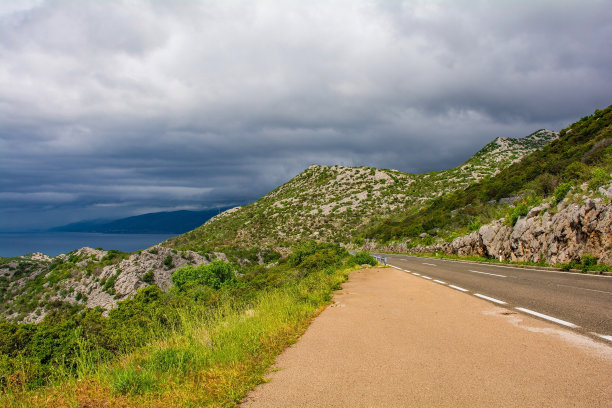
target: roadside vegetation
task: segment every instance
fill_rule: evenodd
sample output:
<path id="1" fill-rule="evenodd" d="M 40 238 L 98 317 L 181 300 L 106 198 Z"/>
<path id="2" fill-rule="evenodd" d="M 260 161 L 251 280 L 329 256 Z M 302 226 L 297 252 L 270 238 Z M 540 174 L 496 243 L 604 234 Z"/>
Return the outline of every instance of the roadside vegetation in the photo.
<path id="1" fill-rule="evenodd" d="M 154 285 L 140 289 L 134 298 L 123 301 L 105 317 L 100 309 L 80 309 L 66 305 L 47 315 L 41 324 L 20 324 L 0 321 L 0 407 L 18 407 L 111 406 L 115 407 L 150 406 L 162 407 L 193 406 L 231 406 L 237 403 L 249 389 L 264 380 L 263 375 L 277 354 L 299 337 L 310 321 L 331 298 L 331 294 L 345 280 L 349 270 L 363 261 L 363 255 L 351 256 L 338 245 L 309 242 L 293 247 L 288 257 L 275 259 L 272 263 L 245 267 L 221 261 L 195 267 L 187 266 L 176 271 L 172 277 L 174 285 L 167 294 Z"/>

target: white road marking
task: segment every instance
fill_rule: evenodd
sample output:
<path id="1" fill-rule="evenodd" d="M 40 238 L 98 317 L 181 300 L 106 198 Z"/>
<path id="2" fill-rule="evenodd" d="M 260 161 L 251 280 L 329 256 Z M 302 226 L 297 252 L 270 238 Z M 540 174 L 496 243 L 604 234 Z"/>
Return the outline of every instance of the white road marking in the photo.
<path id="1" fill-rule="evenodd" d="M 431 266 L 435 266 L 433 267 L 437 266 L 437 265 L 429 263 L 422 263 L 422 264 Z"/>
<path id="2" fill-rule="evenodd" d="M 580 326 L 574 324 L 563 320 L 559 319 L 537 312 L 527 309 L 519 307 L 516 307 L 517 310 L 548 320 L 568 327 L 575 328 L 579 328 Z"/>
<path id="3" fill-rule="evenodd" d="M 508 276 L 503 275 L 490 273 L 478 271 L 473 270 L 469 270 L 470 272 L 482 274 L 494 276 L 506 278 Z"/>
<path id="4" fill-rule="evenodd" d="M 592 332 L 592 334 L 593 334 L 599 337 L 612 342 L 612 335 L 604 335 Z"/>
<path id="5" fill-rule="evenodd" d="M 585 274 L 578 273 L 574 272 L 558 271 L 552 270 L 545 270 L 534 268 L 524 267 L 520 267 L 509 265 L 503 265 L 492 263 L 475 262 L 463 260 L 445 259 L 436 259 L 436 260 L 444 262 L 451 262 L 467 264 L 476 265 L 483 265 L 500 268 L 503 268 L 526 271 L 524 270 L 543 272 L 547 273 L 568 274 L 584 277 L 612 278 L 612 275 Z M 412 257 L 415 258 L 423 259 L 423 257 Z"/>
<path id="6" fill-rule="evenodd" d="M 450 287 L 463 292 L 468 292 L 468 290 L 454 285 L 449 285 L 449 287 Z"/>
<path id="7" fill-rule="evenodd" d="M 424 275 L 421 275 L 421 277 L 425 279 L 432 280 L 432 278 Z"/>
<path id="8" fill-rule="evenodd" d="M 412 274 L 416 276 L 420 276 L 420 274 L 415 272 L 412 272 Z"/>
<path id="9" fill-rule="evenodd" d="M 491 301 L 495 303 L 502 304 L 507 304 L 506 302 L 490 297 L 477 293 L 476 293 L 473 295 L 490 301 Z"/>
<path id="10" fill-rule="evenodd" d="M 446 285 L 447 283 L 443 281 L 439 280 L 432 280 L 435 282 Z"/>
<path id="11" fill-rule="evenodd" d="M 404 269 L 405 272 L 409 273 L 412 271 Z"/>

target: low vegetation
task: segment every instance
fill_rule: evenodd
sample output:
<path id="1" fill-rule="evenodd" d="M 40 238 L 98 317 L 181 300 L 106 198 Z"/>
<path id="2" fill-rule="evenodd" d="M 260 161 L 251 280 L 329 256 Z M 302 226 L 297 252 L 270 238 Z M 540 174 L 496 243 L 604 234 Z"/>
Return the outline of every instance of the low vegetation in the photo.
<path id="1" fill-rule="evenodd" d="M 173 274 L 175 285 L 167 294 L 154 285 L 141 289 L 133 299 L 123 301 L 105 317 L 99 309 L 79 310 L 68 306 L 49 315 L 39 324 L 0 323 L 0 405 L 4 407 L 117 406 L 231 406 L 241 399 L 250 388 L 264 380 L 262 376 L 277 354 L 298 338 L 310 321 L 331 298 L 331 292 L 344 281 L 351 267 L 362 262 L 363 255 L 351 256 L 338 245 L 306 242 L 293 248 L 290 255 L 267 265 L 252 265 L 246 268 L 219 261 L 200 267 L 187 266 Z"/>

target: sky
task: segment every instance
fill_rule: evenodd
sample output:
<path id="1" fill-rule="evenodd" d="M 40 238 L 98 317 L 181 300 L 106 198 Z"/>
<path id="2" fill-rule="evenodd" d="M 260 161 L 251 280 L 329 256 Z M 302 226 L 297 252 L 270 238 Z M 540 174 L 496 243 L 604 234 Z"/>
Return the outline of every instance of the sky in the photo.
<path id="1" fill-rule="evenodd" d="M 128 0 L 1 0 L 0 5 L 0 232 L 52 227 L 85 219 L 116 218 L 158 211 L 195 210 L 248 204 L 314 164 L 391 168 L 407 172 L 421 172 L 454 168 L 496 137 L 522 137 L 542 128 L 558 130 L 612 103 L 612 8 L 607 1 L 506 1 L 214 0 L 150 1 Z"/>

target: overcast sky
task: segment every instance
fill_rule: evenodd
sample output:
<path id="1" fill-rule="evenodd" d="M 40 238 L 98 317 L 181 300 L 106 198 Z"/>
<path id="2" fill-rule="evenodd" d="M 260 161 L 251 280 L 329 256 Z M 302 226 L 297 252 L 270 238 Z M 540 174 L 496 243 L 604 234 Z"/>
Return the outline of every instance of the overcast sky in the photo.
<path id="1" fill-rule="evenodd" d="M 0 5 L 0 231 L 48 227 L 84 219 L 120 217 L 155 211 L 210 208 L 251 202 L 315 163 L 393 168 L 410 173 L 454 168 L 495 137 L 521 137 L 541 128 L 559 130 L 583 116 L 612 103 L 612 9 L 608 1 L 343 1 L 291 0 L 123 1 L 1 0 Z"/>

